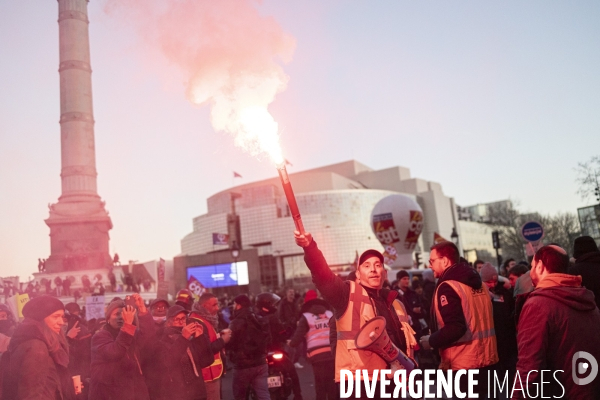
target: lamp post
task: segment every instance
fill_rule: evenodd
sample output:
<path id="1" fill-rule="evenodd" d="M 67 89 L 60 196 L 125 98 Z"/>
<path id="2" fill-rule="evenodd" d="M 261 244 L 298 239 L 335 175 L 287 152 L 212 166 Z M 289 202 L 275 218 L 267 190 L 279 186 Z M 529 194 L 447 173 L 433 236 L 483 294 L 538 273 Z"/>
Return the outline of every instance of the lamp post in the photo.
<path id="1" fill-rule="evenodd" d="M 459 236 L 457 232 L 455 227 L 453 227 L 452 230 L 451 236 L 450 236 L 453 243 L 458 247 L 459 247 Z"/>
<path id="2" fill-rule="evenodd" d="M 239 256 L 240 252 L 240 250 L 238 246 L 236 241 L 233 241 L 233 243 L 231 249 L 231 255 L 234 260 L 235 265 L 236 263 L 236 269 L 237 267 L 237 260 Z"/>

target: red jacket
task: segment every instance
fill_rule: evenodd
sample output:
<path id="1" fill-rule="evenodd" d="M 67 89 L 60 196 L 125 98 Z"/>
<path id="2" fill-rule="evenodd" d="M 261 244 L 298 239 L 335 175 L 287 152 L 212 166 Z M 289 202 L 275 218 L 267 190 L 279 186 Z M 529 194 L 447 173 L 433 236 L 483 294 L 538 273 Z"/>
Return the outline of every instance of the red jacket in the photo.
<path id="1" fill-rule="evenodd" d="M 541 376 L 539 370 L 552 370 L 552 373 L 544 373 L 544 387 L 544 396 L 555 396 L 571 400 L 584 399 L 600 399 L 600 374 L 589 385 L 576 385 L 573 378 L 573 358 L 575 353 L 583 351 L 589 353 L 600 363 L 600 312 L 596 306 L 592 292 L 582 287 L 580 278 L 563 274 L 551 274 L 554 282 L 549 284 L 546 278 L 538 284 L 536 289 L 528 295 L 518 321 L 518 357 L 517 370 L 525 387 L 528 381 L 531 396 L 535 396 L 535 387 L 532 383 L 539 383 Z M 526 398 L 521 391 L 514 391 L 513 399 Z M 565 371 L 556 373 L 560 386 L 553 377 L 555 370 Z M 535 369 L 539 372 L 532 372 L 527 382 L 527 374 Z M 538 399 L 542 396 L 538 393 Z"/>

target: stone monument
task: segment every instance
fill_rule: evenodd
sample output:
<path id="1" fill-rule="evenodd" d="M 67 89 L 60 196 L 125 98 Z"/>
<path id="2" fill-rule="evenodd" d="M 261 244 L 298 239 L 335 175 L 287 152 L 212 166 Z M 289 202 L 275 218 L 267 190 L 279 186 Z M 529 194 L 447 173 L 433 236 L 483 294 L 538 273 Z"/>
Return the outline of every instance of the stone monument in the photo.
<path id="1" fill-rule="evenodd" d="M 59 37 L 60 59 L 59 69 L 60 83 L 61 171 L 62 191 L 57 203 L 49 205 L 49 218 L 44 220 L 50 229 L 51 253 L 45 264 L 47 273 L 53 273 L 82 270 L 107 269 L 113 264 L 109 253 L 109 231 L 112 227 L 112 223 L 104 204 L 97 192 L 97 173 L 95 163 L 94 124 L 92 100 L 91 73 L 87 8 L 88 0 L 58 0 L 59 12 Z"/>

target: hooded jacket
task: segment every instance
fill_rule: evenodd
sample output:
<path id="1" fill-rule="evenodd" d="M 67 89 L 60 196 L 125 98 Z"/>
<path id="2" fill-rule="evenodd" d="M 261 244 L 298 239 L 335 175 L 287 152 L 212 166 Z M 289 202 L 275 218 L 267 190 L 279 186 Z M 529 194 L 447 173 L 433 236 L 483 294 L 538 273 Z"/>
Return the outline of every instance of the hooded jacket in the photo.
<path id="1" fill-rule="evenodd" d="M 569 274 L 574 275 L 578 275 L 582 277 L 582 286 L 594 293 L 596 305 L 600 308 L 600 252 L 591 252 L 578 257 L 574 265 L 569 270 Z"/>
<path id="2" fill-rule="evenodd" d="M 436 311 L 432 309 L 430 313 L 431 317 L 430 325 L 432 328 L 432 333 L 429 339 L 431 346 L 437 349 L 450 346 L 463 336 L 467 330 L 467 326 L 461 302 L 460 296 L 448 285 L 442 285 L 443 282 L 453 280 L 469 286 L 474 289 L 480 289 L 482 284 L 481 276 L 472 268 L 468 264 L 463 262 L 455 265 L 447 269 L 439 279 L 436 287 L 437 293 L 436 293 L 439 310 L 444 323 L 444 327 L 438 330 L 437 323 L 435 315 Z M 432 308 L 436 305 L 432 302 Z"/>
<path id="3" fill-rule="evenodd" d="M 69 361 L 68 346 L 65 339 L 48 328 L 45 323 L 26 318 L 15 330 L 8 348 L 8 369 L 3 384 L 3 400 L 35 399 L 40 400 L 70 400 L 75 398 L 73 383 L 67 369 Z"/>
<path id="4" fill-rule="evenodd" d="M 518 356 L 517 369 L 524 386 L 540 380 L 540 373 L 532 372 L 527 381 L 527 374 L 531 371 L 550 370 L 554 371 L 561 370 L 565 372 L 556 372 L 556 378 L 560 381 L 560 385 L 548 373 L 544 378 L 545 383 L 544 396 L 573 399 L 600 399 L 600 378 L 598 377 L 588 385 L 575 385 L 573 378 L 573 358 L 576 352 L 584 351 L 591 354 L 596 360 L 600 361 L 600 313 L 594 301 L 593 293 L 582 286 L 580 277 L 563 274 L 551 274 L 538 283 L 536 289 L 528 294 L 518 322 Z M 515 399 L 524 397 L 522 391 L 515 391 L 513 395 Z"/>

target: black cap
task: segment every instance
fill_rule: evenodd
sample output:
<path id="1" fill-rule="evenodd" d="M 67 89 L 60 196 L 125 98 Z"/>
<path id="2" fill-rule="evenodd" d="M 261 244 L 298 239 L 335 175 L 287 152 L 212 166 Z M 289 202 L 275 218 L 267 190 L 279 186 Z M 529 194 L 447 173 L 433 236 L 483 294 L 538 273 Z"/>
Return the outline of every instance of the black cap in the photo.
<path id="1" fill-rule="evenodd" d="M 383 265 L 384 261 L 384 258 L 382 254 L 378 251 L 374 249 L 369 249 L 362 253 L 359 259 L 359 264 L 357 265 L 362 265 L 368 258 L 373 257 L 377 257 Z"/>
<path id="2" fill-rule="evenodd" d="M 234 301 L 237 305 L 238 304 L 243 307 L 251 307 L 251 302 L 248 296 L 246 295 L 240 295 L 236 297 L 235 296 Z"/>
<path id="3" fill-rule="evenodd" d="M 185 313 L 187 317 L 188 313 L 188 311 L 183 307 L 179 305 L 175 305 L 171 307 L 170 307 L 167 312 L 167 318 L 172 318 L 176 316 L 181 313 Z"/>

